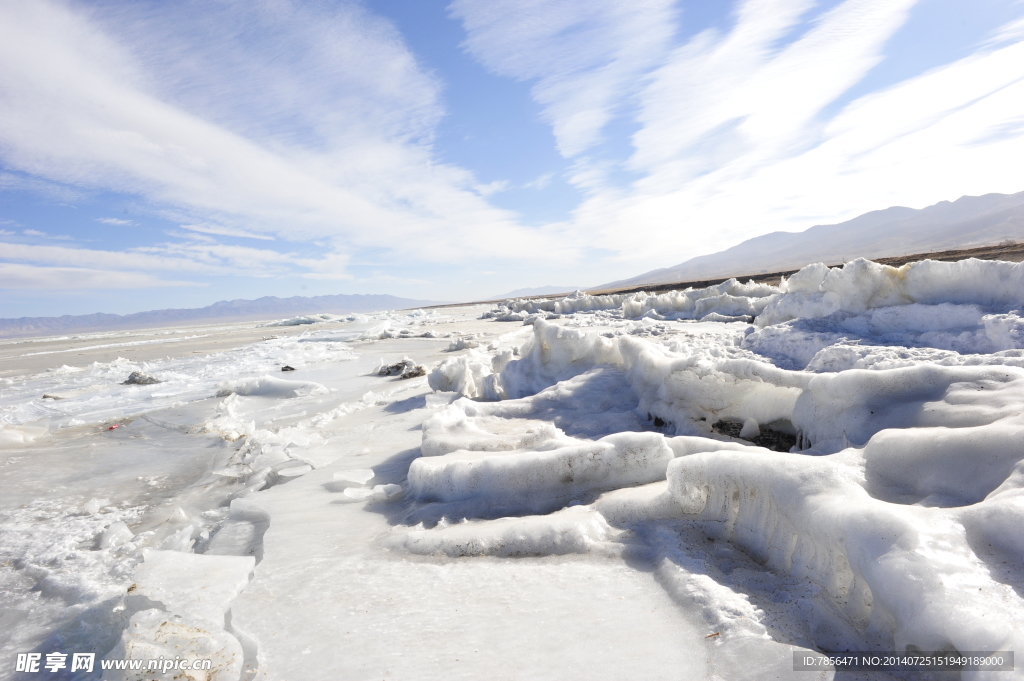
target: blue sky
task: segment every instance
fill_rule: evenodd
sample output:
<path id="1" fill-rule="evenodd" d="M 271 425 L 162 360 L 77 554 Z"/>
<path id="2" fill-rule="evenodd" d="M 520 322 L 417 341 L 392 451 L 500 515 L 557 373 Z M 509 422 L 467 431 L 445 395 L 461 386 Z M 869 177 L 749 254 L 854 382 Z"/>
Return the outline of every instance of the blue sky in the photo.
<path id="1" fill-rule="evenodd" d="M 500 0 L 321 2 L 207 0 L 192 2 L 76 2 L 0 0 L 0 317 L 119 312 L 206 305 L 221 299 L 342 293 L 386 293 L 417 298 L 464 300 L 531 285 L 596 285 L 713 252 L 760 234 L 837 222 L 889 205 L 921 207 L 960 196 L 1024 191 L 1024 3 L 1017 0 L 749 0 L 742 2 L 679 0 Z"/>

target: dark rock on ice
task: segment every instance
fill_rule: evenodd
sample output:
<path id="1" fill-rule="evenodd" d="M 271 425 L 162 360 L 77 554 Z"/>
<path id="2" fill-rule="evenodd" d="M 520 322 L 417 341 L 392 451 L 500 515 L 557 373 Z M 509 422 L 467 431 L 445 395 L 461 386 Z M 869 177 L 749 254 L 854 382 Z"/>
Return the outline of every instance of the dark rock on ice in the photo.
<path id="1" fill-rule="evenodd" d="M 414 365 L 403 371 L 399 378 L 406 379 L 423 376 L 426 374 L 425 368 L 421 365 Z"/>
<path id="2" fill-rule="evenodd" d="M 281 367 L 281 371 L 285 372 L 288 371 L 293 371 L 297 370 L 295 368 L 290 366 L 291 365 L 285 365 Z"/>
<path id="3" fill-rule="evenodd" d="M 426 375 L 425 369 L 422 365 L 418 365 L 412 360 L 405 357 L 402 361 L 388 365 L 382 363 L 377 371 L 377 375 L 382 376 L 397 376 L 402 379 L 407 379 Z"/>
<path id="4" fill-rule="evenodd" d="M 125 385 L 148 385 L 161 383 L 163 381 L 160 380 L 137 371 L 133 371 L 129 376 L 122 384 Z"/>

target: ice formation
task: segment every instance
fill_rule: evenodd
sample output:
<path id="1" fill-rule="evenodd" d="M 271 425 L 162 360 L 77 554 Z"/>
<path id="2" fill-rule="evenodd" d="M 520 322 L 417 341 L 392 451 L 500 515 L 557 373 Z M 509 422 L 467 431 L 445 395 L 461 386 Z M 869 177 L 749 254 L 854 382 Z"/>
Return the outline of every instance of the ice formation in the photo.
<path id="1" fill-rule="evenodd" d="M 5 597 L 27 622 L 4 645 L 4 653 L 74 643 L 109 657 L 206 656 L 219 664 L 215 678 L 384 678 L 481 678 L 499 660 L 541 678 L 690 678 L 832 678 L 833 671 L 793 672 L 792 651 L 1016 651 L 1024 640 L 1024 410 L 1024 265 L 998 262 L 917 263 L 897 269 L 857 260 L 837 269 L 813 264 L 776 286 L 732 281 L 693 291 L 515 301 L 501 308 L 369 315 L 213 355 L 139 364 L 125 360 L 13 378 L 0 397 L 6 497 L 0 527 Z M 964 670 L 963 679 L 1017 679 L 1022 673 Z M 130 370 L 157 377 L 162 383 L 121 385 Z M 270 375 L 285 362 L 302 370 L 295 381 Z M 417 363 L 427 367 L 427 375 L 387 381 Z"/>
<path id="2" fill-rule="evenodd" d="M 1020 560 L 1018 541 L 974 518 L 1007 518 L 1017 512 L 1024 475 L 1024 378 L 1020 308 L 1024 302 L 1024 265 L 998 262 L 918 263 L 898 269 L 858 260 L 841 268 L 807 267 L 773 292 L 750 288 L 745 301 L 735 302 L 736 282 L 682 294 L 572 297 L 559 301 L 513 302 L 516 311 L 564 313 L 615 309 L 617 320 L 682 309 L 691 320 L 717 311 L 751 313 L 754 325 L 710 345 L 694 341 L 684 325 L 675 337 L 657 342 L 620 332 L 602 334 L 534 317 L 533 333 L 516 358 L 499 362 L 467 355 L 441 363 L 430 376 L 431 386 L 494 402 L 457 401 L 424 424 L 423 456 L 409 470 L 410 495 L 424 504 L 443 504 L 445 516 L 485 517 L 549 513 L 551 525 L 533 521 L 518 534 L 526 547 L 565 532 L 559 513 L 573 504 L 588 503 L 612 526 L 624 531 L 686 520 L 716 540 L 729 542 L 772 570 L 806 581 L 815 590 L 803 640 L 829 650 L 876 649 L 1014 649 L 1024 631 L 1019 570 L 1008 574 L 999 565 Z M 542 404 L 562 401 L 567 412 L 588 381 L 603 376 L 618 383 L 616 392 L 634 396 L 633 414 L 646 415 L 662 432 L 625 432 L 580 440 L 535 418 Z M 798 444 L 785 454 L 728 442 L 710 426 L 721 418 L 743 424 L 738 436 L 752 440 L 764 425 L 792 431 Z M 459 531 L 461 552 L 494 553 L 492 531 L 484 523 L 475 541 L 468 528 Z M 451 529 L 431 544 L 423 532 L 410 536 L 411 551 L 429 544 L 450 555 Z M 516 554 L 506 538 L 500 551 Z M 584 534 L 566 542 L 582 547 Z"/>

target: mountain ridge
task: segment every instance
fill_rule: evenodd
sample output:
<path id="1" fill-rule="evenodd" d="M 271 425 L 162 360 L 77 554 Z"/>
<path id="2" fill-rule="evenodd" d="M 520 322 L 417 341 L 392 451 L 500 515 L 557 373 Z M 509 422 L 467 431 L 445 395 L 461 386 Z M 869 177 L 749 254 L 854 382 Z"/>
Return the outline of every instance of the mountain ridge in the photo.
<path id="1" fill-rule="evenodd" d="M 414 300 L 383 294 L 339 294 L 319 296 L 279 298 L 275 296 L 265 296 L 254 300 L 240 299 L 220 301 L 201 308 L 172 308 L 139 312 L 123 315 L 104 313 L 40 317 L 0 318 L 0 337 L 40 335 L 74 331 L 78 332 L 155 327 L 190 321 L 240 321 L 261 319 L 282 315 L 294 316 L 317 313 L 335 313 L 368 312 L 380 310 L 405 308 L 439 304 L 444 301 Z"/>
<path id="2" fill-rule="evenodd" d="M 801 232 L 775 232 L 751 238 L 723 251 L 693 258 L 676 265 L 649 271 L 633 277 L 604 284 L 593 290 L 621 288 L 645 284 L 656 284 L 797 269 L 813 262 L 843 262 L 859 257 L 878 258 L 999 243 L 1004 240 L 1024 239 L 1024 191 L 1010 195 L 993 193 L 980 196 L 964 196 L 954 201 L 943 201 L 921 209 L 896 206 L 869 212 L 841 223 L 813 226 Z"/>

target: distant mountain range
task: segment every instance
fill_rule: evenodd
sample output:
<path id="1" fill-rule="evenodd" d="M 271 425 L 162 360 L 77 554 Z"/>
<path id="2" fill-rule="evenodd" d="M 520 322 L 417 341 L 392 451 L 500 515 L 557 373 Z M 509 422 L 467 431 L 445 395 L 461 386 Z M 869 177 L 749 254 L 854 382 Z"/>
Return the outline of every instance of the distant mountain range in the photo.
<path id="1" fill-rule="evenodd" d="M 66 315 L 58 317 L 28 317 L 0 319 L 0 336 L 23 336 L 75 332 L 167 326 L 184 322 L 257 320 L 317 313 L 331 313 L 335 314 L 400 309 L 442 304 L 438 301 L 415 300 L 386 295 L 349 295 L 342 294 L 308 297 L 297 296 L 288 298 L 269 296 L 251 300 L 220 301 L 204 308 L 156 310 L 125 315 L 99 313 L 87 315 Z"/>
<path id="2" fill-rule="evenodd" d="M 664 284 L 798 269 L 810 263 L 838 264 L 858 257 L 877 258 L 996 244 L 1005 240 L 1024 239 L 1024 191 L 1013 195 L 991 194 L 977 197 L 965 196 L 953 202 L 944 201 L 919 210 L 903 207 L 896 207 L 870 212 L 840 224 L 814 226 L 802 232 L 776 232 L 750 239 L 724 251 L 691 259 L 675 266 L 651 271 L 632 278 L 608 283 L 590 290 L 621 288 L 646 284 Z"/>

